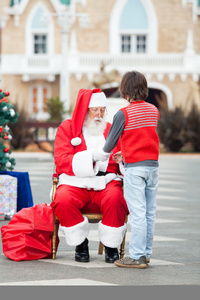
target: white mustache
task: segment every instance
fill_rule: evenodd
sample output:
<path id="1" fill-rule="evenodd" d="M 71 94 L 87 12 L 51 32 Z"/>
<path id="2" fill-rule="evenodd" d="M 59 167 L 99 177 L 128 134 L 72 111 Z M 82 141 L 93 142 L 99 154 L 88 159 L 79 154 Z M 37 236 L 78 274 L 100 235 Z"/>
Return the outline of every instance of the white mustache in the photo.
<path id="1" fill-rule="evenodd" d="M 103 119 L 100 117 L 96 117 L 92 120 L 96 121 L 97 120 L 102 122 Z"/>

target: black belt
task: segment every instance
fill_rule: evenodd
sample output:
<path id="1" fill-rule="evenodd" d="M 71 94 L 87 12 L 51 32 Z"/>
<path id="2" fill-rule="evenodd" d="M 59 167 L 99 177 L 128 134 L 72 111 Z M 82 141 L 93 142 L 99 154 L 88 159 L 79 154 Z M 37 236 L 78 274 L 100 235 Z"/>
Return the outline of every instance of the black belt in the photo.
<path id="1" fill-rule="evenodd" d="M 108 172 L 104 172 L 100 171 L 95 175 L 98 176 L 104 176 L 110 173 Z"/>

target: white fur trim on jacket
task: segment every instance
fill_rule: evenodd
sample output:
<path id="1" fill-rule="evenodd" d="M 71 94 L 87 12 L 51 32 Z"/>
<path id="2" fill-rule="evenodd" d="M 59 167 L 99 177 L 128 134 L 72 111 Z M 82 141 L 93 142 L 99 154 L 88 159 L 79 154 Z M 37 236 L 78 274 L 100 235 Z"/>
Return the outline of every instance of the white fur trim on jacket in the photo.
<path id="1" fill-rule="evenodd" d="M 105 176 L 101 176 L 87 177 L 84 178 L 75 176 L 70 176 L 64 173 L 59 176 L 59 182 L 58 186 L 63 184 L 81 188 L 92 189 L 97 190 L 101 190 L 105 189 L 107 183 L 108 184 L 110 181 L 115 180 L 120 180 L 118 176 L 114 173 L 110 173 Z"/>
<path id="2" fill-rule="evenodd" d="M 116 228 L 118 227 L 112 227 L 104 225 L 101 221 L 98 223 L 98 227 L 99 239 L 104 245 L 105 246 L 113 248 L 115 248 L 119 247 L 122 242 L 124 235 L 126 231 L 126 224 L 123 225 L 123 226 Z"/>
<path id="3" fill-rule="evenodd" d="M 82 177 L 88 177 L 95 176 L 98 172 L 99 171 L 98 167 L 96 168 L 93 167 L 93 149 L 88 150 L 82 151 L 81 151 L 75 154 L 72 161 L 72 168 L 75 175 L 75 176 Z"/>
<path id="4" fill-rule="evenodd" d="M 71 246 L 76 246 L 81 244 L 89 234 L 89 223 L 87 217 L 84 217 L 84 221 L 73 226 L 69 227 L 61 226 L 59 227 L 65 236 L 66 243 Z"/>

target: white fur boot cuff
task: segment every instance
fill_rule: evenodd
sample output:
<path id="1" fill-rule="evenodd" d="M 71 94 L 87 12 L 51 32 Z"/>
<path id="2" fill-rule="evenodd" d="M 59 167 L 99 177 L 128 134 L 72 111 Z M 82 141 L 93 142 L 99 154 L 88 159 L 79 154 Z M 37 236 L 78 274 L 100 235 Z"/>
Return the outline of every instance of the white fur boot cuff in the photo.
<path id="1" fill-rule="evenodd" d="M 122 226 L 117 228 L 115 227 L 105 226 L 107 225 L 102 224 L 101 220 L 99 223 L 98 234 L 99 232 L 99 239 L 103 244 L 105 246 L 113 248 L 117 248 L 122 242 L 124 235 L 126 231 L 126 224 L 125 224 Z"/>
<path id="2" fill-rule="evenodd" d="M 76 246 L 81 244 L 89 234 L 89 223 L 87 217 L 84 217 L 84 221 L 75 225 L 71 227 L 60 226 L 61 231 L 64 233 L 66 241 L 67 244 L 71 246 Z"/>

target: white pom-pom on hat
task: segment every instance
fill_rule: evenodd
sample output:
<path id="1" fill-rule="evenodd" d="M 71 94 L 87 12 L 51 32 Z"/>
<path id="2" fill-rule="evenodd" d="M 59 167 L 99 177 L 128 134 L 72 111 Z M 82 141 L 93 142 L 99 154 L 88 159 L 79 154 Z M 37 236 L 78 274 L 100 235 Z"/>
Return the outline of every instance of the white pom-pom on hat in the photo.
<path id="1" fill-rule="evenodd" d="M 82 142 L 81 138 L 77 137 L 75 139 L 74 137 L 71 141 L 72 146 L 77 146 L 81 144 Z"/>

